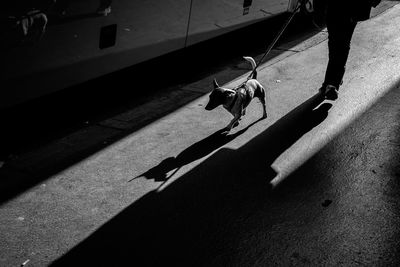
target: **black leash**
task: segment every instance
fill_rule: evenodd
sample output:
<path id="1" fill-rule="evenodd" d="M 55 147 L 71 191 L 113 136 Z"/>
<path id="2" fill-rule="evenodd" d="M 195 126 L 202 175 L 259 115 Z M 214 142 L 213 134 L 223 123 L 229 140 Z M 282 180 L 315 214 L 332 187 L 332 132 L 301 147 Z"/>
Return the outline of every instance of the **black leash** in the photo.
<path id="1" fill-rule="evenodd" d="M 264 58 L 268 55 L 279 39 L 288 26 L 295 15 L 300 8 L 305 7 L 306 4 L 309 3 L 309 0 L 300 0 L 296 8 L 292 13 L 275 38 L 272 43 L 271 43 L 262 57 L 258 62 L 255 67 L 249 75 L 247 79 L 247 80 L 251 79 L 251 78 L 256 70 L 262 62 Z"/>

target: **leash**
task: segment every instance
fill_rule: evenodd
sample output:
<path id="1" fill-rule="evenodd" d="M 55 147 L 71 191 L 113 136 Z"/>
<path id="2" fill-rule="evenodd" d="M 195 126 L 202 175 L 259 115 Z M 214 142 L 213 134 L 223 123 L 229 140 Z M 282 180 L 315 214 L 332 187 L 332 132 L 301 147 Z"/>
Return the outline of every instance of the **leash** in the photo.
<path id="1" fill-rule="evenodd" d="M 246 82 L 245 82 L 241 85 L 237 88 L 239 88 L 245 83 L 249 80 L 250 80 L 253 75 L 266 56 L 268 55 L 279 39 L 296 14 L 299 9 L 306 6 L 308 2 L 309 3 L 310 3 L 309 0 L 299 0 L 298 4 L 297 6 L 276 36 L 273 41 L 269 46 L 266 51 L 262 57 L 258 62 L 247 78 Z"/>

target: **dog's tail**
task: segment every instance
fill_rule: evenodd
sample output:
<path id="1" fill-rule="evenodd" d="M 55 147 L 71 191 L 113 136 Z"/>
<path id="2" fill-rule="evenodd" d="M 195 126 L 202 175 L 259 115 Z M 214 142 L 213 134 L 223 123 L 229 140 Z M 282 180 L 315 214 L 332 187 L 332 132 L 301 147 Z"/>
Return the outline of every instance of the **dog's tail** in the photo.
<path id="1" fill-rule="evenodd" d="M 252 67 L 252 72 L 253 70 L 252 74 L 251 79 L 257 79 L 257 75 L 256 66 L 257 66 L 255 61 L 252 57 L 246 56 L 242 57 L 247 61 L 251 63 Z"/>

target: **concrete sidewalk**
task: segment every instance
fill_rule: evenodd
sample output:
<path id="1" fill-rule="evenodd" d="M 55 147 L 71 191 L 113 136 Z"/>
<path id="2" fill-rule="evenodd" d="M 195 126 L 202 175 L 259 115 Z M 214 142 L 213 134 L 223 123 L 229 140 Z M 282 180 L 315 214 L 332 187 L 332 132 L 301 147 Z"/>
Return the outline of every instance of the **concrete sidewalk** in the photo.
<path id="1" fill-rule="evenodd" d="M 214 165 L 227 163 L 218 156 L 214 164 L 209 162 L 219 150 L 230 151 L 249 151 L 253 153 L 269 153 L 268 148 L 264 151 L 254 146 L 254 141 L 268 129 L 272 129 L 287 116 L 296 117 L 296 110 L 311 102 L 316 104 L 315 96 L 322 82 L 327 61 L 326 31 L 313 38 L 313 47 L 303 43 L 284 53 L 273 62 L 267 62 L 259 68 L 258 80 L 268 89 L 267 120 L 257 121 L 262 115 L 261 105 L 256 101 L 252 102 L 240 125 L 225 139 L 216 138 L 218 131 L 225 126 L 232 117 L 221 108 L 210 112 L 203 110 L 208 97 L 204 95 L 178 110 L 137 131 L 63 171 L 52 176 L 42 183 L 3 204 L 0 209 L 0 266 L 17 266 L 29 259 L 29 264 L 37 266 L 47 265 L 62 256 L 124 210 L 155 195 L 172 194 L 174 185 L 187 186 L 181 179 L 197 178 L 195 185 L 202 187 L 201 177 L 218 177 L 221 173 L 212 173 Z M 271 182 L 274 187 L 324 146 L 394 86 L 400 80 L 400 33 L 397 28 L 400 23 L 400 6 L 398 5 L 379 16 L 358 25 L 354 36 L 347 70 L 338 100 L 329 108 L 329 115 L 279 149 L 281 153 L 268 157 L 266 168 L 272 167 L 275 174 Z M 197 97 L 211 89 L 211 77 L 182 89 L 189 93 L 194 91 Z M 128 123 L 137 115 L 130 112 L 106 122 L 112 135 L 116 123 Z M 232 88 L 246 78 L 247 74 L 225 85 Z M 236 156 L 225 153 L 226 157 L 237 164 Z M 205 161 L 210 171 L 203 167 L 194 175 L 193 170 L 204 165 Z M 265 170 L 256 170 L 256 175 L 264 174 Z M 242 169 L 237 175 L 244 175 Z M 233 166 L 221 166 L 228 169 Z M 230 170 L 230 175 L 236 174 Z"/>

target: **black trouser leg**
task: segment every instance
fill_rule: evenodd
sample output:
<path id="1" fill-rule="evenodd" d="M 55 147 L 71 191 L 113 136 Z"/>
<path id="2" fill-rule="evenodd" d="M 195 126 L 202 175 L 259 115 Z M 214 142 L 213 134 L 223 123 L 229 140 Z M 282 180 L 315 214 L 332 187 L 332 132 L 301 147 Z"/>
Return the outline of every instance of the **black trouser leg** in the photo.
<path id="1" fill-rule="evenodd" d="M 339 12 L 335 12 L 328 7 L 327 23 L 328 35 L 329 63 L 328 63 L 325 75 L 324 85 L 330 84 L 337 88 L 341 85 L 342 81 L 345 71 L 345 66 L 349 55 L 351 39 L 356 26 L 357 22 L 351 20 L 350 16 Z"/>

